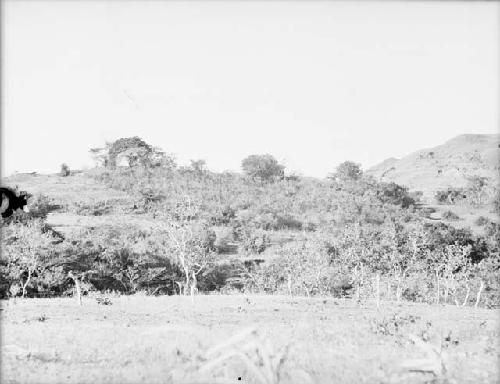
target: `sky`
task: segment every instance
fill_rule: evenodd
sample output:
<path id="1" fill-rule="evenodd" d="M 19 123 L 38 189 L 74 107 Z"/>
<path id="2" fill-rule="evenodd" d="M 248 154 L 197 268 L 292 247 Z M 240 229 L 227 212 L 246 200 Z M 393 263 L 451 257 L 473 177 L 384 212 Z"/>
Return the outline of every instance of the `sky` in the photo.
<path id="1" fill-rule="evenodd" d="M 272 154 L 290 170 L 309 176 L 324 177 L 340 163 L 350 159 L 368 168 L 390 157 L 401 157 L 419 149 L 435 146 L 462 133 L 499 133 L 499 92 L 500 2 L 473 2 L 211 1 L 37 1 L 3 0 L 2 5 L 2 115 L 1 169 L 4 176 L 17 172 L 56 173 L 64 161 L 73 170 L 93 165 L 88 150 L 122 137 L 137 136 L 175 156 L 181 165 L 192 159 L 204 159 L 212 171 L 240 171 L 241 160 L 250 154 Z"/>

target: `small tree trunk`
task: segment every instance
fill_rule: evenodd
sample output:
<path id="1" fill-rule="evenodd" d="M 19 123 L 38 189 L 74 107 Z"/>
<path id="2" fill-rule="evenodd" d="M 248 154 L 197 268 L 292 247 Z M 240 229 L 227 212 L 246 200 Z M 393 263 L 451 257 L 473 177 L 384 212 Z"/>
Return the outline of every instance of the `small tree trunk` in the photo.
<path id="1" fill-rule="evenodd" d="M 436 294 L 435 303 L 438 304 L 439 304 L 440 296 L 440 284 L 438 271 L 436 271 Z"/>
<path id="2" fill-rule="evenodd" d="M 184 294 L 185 295 L 187 295 L 190 287 L 190 272 L 189 270 L 185 265 L 184 269 L 185 277 Z"/>
<path id="3" fill-rule="evenodd" d="M 72 272 L 73 271 L 69 271 L 68 274 L 69 277 L 74 281 L 76 290 L 77 298 L 77 299 L 79 306 L 82 306 L 81 289 L 80 283 L 78 277 L 75 276 Z"/>
<path id="4" fill-rule="evenodd" d="M 399 302 L 400 302 L 401 296 L 402 287 L 401 289 L 402 281 L 402 273 L 401 271 L 397 278 L 396 295 L 396 301 Z"/>
<path id="5" fill-rule="evenodd" d="M 467 304 L 470 292 L 470 287 L 467 283 L 467 288 L 466 295 L 463 301 L 462 306 L 465 306 Z"/>
<path id="6" fill-rule="evenodd" d="M 392 294 L 392 289 L 391 282 L 389 281 L 387 281 L 387 299 L 390 300 L 391 300 Z"/>
<path id="7" fill-rule="evenodd" d="M 477 308 L 480 301 L 481 294 L 484 287 L 484 283 L 485 282 L 481 281 L 478 293 L 477 294 L 475 305 L 475 308 Z"/>
<path id="8" fill-rule="evenodd" d="M 196 276 L 193 270 L 192 275 L 192 280 L 190 288 L 191 300 L 193 303 L 194 301 L 194 296 L 195 292 L 197 289 L 197 281 Z"/>
<path id="9" fill-rule="evenodd" d="M 377 273 L 376 278 L 376 304 L 378 310 L 380 306 L 380 275 L 381 274 Z"/>
<path id="10" fill-rule="evenodd" d="M 445 281 L 445 287 L 444 300 L 445 304 L 446 304 L 448 300 L 449 290 L 449 280 L 448 277 Z"/>
<path id="11" fill-rule="evenodd" d="M 305 289 L 306 294 L 309 299 L 310 297 L 310 292 L 309 288 L 305 282 L 303 282 L 303 286 Z"/>
<path id="12" fill-rule="evenodd" d="M 77 298 L 79 306 L 82 306 L 82 300 L 81 289 L 80 284 L 78 278 L 75 281 L 76 292 L 77 294 Z"/>
<path id="13" fill-rule="evenodd" d="M 25 298 L 27 285 L 28 285 L 31 279 L 31 270 L 32 269 L 28 268 L 28 276 L 26 281 L 22 286 L 22 297 Z"/>
<path id="14" fill-rule="evenodd" d="M 287 278 L 287 284 L 288 292 L 289 296 L 292 296 L 292 280 L 291 273 L 288 273 Z"/>
<path id="15" fill-rule="evenodd" d="M 184 284 L 184 295 L 187 296 L 190 289 L 190 278 L 189 276 L 185 278 L 187 279 L 186 280 Z"/>
<path id="16" fill-rule="evenodd" d="M 401 285 L 401 278 L 402 272 L 400 269 L 398 273 L 395 273 L 396 279 L 396 289 L 395 294 L 396 298 L 396 302 L 399 302 L 401 294 L 400 295 Z"/>
<path id="17" fill-rule="evenodd" d="M 175 282 L 177 285 L 179 289 L 179 295 L 183 295 L 183 287 L 184 283 L 179 281 L 175 281 Z"/>

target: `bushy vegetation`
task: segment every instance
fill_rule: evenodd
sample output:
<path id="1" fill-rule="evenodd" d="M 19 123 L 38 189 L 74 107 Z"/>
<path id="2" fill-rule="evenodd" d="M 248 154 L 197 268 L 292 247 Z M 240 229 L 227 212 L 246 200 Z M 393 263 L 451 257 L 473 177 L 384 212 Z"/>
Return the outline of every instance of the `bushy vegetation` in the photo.
<path id="1" fill-rule="evenodd" d="M 469 178 L 466 188 L 449 188 L 445 190 L 440 190 L 435 193 L 435 200 L 440 204 L 459 204 L 477 206 L 492 203 L 496 209 L 498 206 L 498 202 L 499 190 L 497 185 L 492 183 L 485 177 L 474 176 Z"/>
<path id="2" fill-rule="evenodd" d="M 435 193 L 435 198 L 438 203 L 443 204 L 455 204 L 465 200 L 467 196 L 466 195 L 464 189 L 460 188 L 451 188 L 444 190 L 440 190 Z"/>
<path id="3" fill-rule="evenodd" d="M 452 221 L 456 221 L 460 220 L 460 218 L 457 214 L 450 210 L 446 210 L 448 211 L 443 212 L 442 217 L 444 220 Z"/>
<path id="4" fill-rule="evenodd" d="M 457 229 L 444 224 L 427 224 L 418 209 L 418 195 L 410 194 L 406 188 L 393 183 L 383 183 L 363 174 L 359 166 L 351 162 L 341 164 L 331 178 L 324 180 L 301 177 L 282 177 L 284 168 L 271 158 L 246 158 L 242 165 L 247 175 L 210 172 L 203 161 L 192 161 L 189 167 L 178 167 L 173 160 L 153 165 L 148 161 L 131 161 L 127 167 L 104 167 L 91 172 L 97 181 L 133 195 L 142 214 L 149 218 L 152 225 L 147 231 L 130 227 L 99 227 L 62 239 L 43 223 L 44 215 L 35 213 L 49 211 L 52 202 L 39 197 L 29 203 L 40 206 L 29 214 L 20 214 L 23 219 L 2 222 L 4 235 L 0 273 L 3 277 L 2 295 L 7 297 L 13 286 L 20 285 L 19 295 L 64 295 L 72 290 L 72 279 L 67 278 L 70 271 L 79 277 L 85 290 L 112 290 L 128 293 L 143 291 L 153 294 L 191 293 L 197 290 L 221 290 L 230 287 L 240 290 L 297 295 L 327 295 L 355 297 L 361 300 L 374 296 L 376 292 L 385 299 L 464 304 L 474 303 L 479 291 L 481 302 L 490 305 L 498 302 L 500 283 L 499 231 L 496 223 L 485 223 L 485 236 L 479 237 L 464 229 Z M 78 214 L 107 215 L 107 206 L 97 202 L 95 206 L 80 206 Z M 120 142 L 126 147 L 138 140 Z"/>
<path id="5" fill-rule="evenodd" d="M 478 226 L 485 226 L 490 224 L 491 222 L 492 221 L 488 218 L 483 216 L 479 216 L 475 221 L 475 224 Z"/>
<path id="6" fill-rule="evenodd" d="M 71 172 L 68 165 L 64 163 L 62 164 L 61 165 L 60 172 L 60 176 L 65 177 L 70 175 L 71 173 Z"/>

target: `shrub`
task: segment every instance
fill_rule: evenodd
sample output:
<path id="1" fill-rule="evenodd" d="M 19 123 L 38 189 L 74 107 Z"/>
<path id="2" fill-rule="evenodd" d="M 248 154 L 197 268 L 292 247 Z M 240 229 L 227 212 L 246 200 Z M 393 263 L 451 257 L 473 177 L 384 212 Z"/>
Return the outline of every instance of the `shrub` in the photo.
<path id="1" fill-rule="evenodd" d="M 247 274 L 247 269 L 239 260 L 233 260 L 220 264 L 212 265 L 199 276 L 198 285 L 199 290 L 207 292 L 210 291 L 220 290 L 225 287 L 228 281 L 233 281 L 237 279 L 243 280 Z"/>
<path id="2" fill-rule="evenodd" d="M 276 225 L 274 229 L 280 230 L 281 229 L 301 230 L 303 227 L 303 225 L 301 221 L 293 217 L 289 214 L 286 214 L 282 215 L 278 215 Z"/>
<path id="3" fill-rule="evenodd" d="M 54 240 L 50 234 L 43 231 L 43 224 L 41 220 L 32 220 L 25 225 L 20 223 L 13 223 L 2 227 L 2 249 L 1 256 L 4 267 L 2 271 L 11 283 L 18 282 L 22 288 L 22 297 L 26 296 L 27 290 L 33 287 L 34 278 L 42 271 L 45 260 L 51 255 L 51 246 Z"/>
<path id="4" fill-rule="evenodd" d="M 28 214 L 28 218 L 34 218 L 45 219 L 49 213 L 62 208 L 60 204 L 55 203 L 53 199 L 45 195 L 42 194 L 38 194 L 29 199 L 29 204 L 28 204 L 30 212 Z"/>
<path id="5" fill-rule="evenodd" d="M 489 252 L 492 254 L 499 251 L 500 245 L 500 224 L 494 222 L 490 222 L 484 227 L 484 231 L 486 239 L 484 239 L 488 242 L 489 246 Z"/>
<path id="6" fill-rule="evenodd" d="M 60 205 L 54 203 L 53 199 L 52 199 L 47 196 L 42 194 L 38 194 L 34 196 L 28 194 L 28 203 L 29 213 L 19 210 L 15 211 L 10 217 L 6 218 L 0 218 L 0 222 L 5 224 L 16 223 L 22 223 L 26 224 L 35 219 L 40 219 L 45 220 L 49 213 L 62 208 Z"/>
<path id="7" fill-rule="evenodd" d="M 435 196 L 436 201 L 440 204 L 455 204 L 467 198 L 465 191 L 461 188 L 451 189 L 452 188 L 445 190 L 440 190 L 436 191 Z"/>
<path id="8" fill-rule="evenodd" d="M 270 237 L 267 231 L 260 229 L 256 229 L 244 227 L 237 227 L 234 233 L 236 238 L 240 240 L 242 248 L 246 254 L 259 254 L 265 251 L 270 244 Z"/>
<path id="9" fill-rule="evenodd" d="M 470 203 L 474 205 L 482 205 L 490 200 L 494 199 L 495 191 L 490 185 L 489 179 L 485 177 L 477 176 L 473 176 L 469 178 L 467 189 L 467 193 Z"/>
<path id="10" fill-rule="evenodd" d="M 74 202 L 70 210 L 78 215 L 89 216 L 100 216 L 108 214 L 113 211 L 113 204 L 109 204 L 105 201 L 98 201 L 92 204 L 89 204 L 81 202 Z"/>
<path id="11" fill-rule="evenodd" d="M 491 223 L 491 220 L 488 218 L 483 216 L 479 216 L 475 221 L 475 224 L 478 226 L 485 226 Z"/>
<path id="12" fill-rule="evenodd" d="M 377 194 L 378 199 L 383 203 L 389 203 L 395 205 L 399 205 L 404 208 L 407 208 L 416 203 L 409 193 L 407 188 L 399 185 L 395 183 L 391 182 L 392 183 L 380 183 L 378 187 Z"/>
<path id="13" fill-rule="evenodd" d="M 474 263 L 476 263 L 487 257 L 490 251 L 484 238 L 473 234 L 469 229 L 458 229 L 444 223 L 427 223 L 422 227 L 426 236 L 427 246 L 430 252 L 434 252 L 444 249 L 446 246 L 451 245 L 470 246 L 471 248 L 469 255 L 470 260 Z"/>
<path id="14" fill-rule="evenodd" d="M 216 238 L 213 245 L 217 253 L 221 254 L 228 253 L 237 253 L 232 251 L 236 251 L 233 245 L 234 239 L 233 228 L 221 227 L 223 228 L 215 228 L 214 231 Z"/>
<path id="15" fill-rule="evenodd" d="M 448 210 L 442 213 L 442 219 L 450 221 L 456 221 L 460 220 L 460 217 L 456 214 L 453 212 L 449 210 Z"/>
<path id="16" fill-rule="evenodd" d="M 70 171 L 69 166 L 67 164 L 63 163 L 64 164 L 61 164 L 60 172 L 60 176 L 64 177 L 69 176 L 71 172 Z"/>
<path id="17" fill-rule="evenodd" d="M 276 258 L 265 264 L 257 267 L 251 278 L 246 283 L 246 289 L 253 291 L 275 293 L 292 293 L 304 295 L 317 294 L 324 294 L 333 292 L 332 270 L 330 268 L 329 257 L 319 242 L 311 241 L 306 241 L 299 243 L 295 243 L 283 245 L 279 250 Z"/>
<path id="18" fill-rule="evenodd" d="M 498 190 L 497 190 L 493 197 L 493 202 L 492 200 L 493 206 L 493 212 L 497 213 L 498 215 L 500 212 L 500 189 Z"/>
<path id="19" fill-rule="evenodd" d="M 236 210 L 232 207 L 229 205 L 225 205 L 220 211 L 211 216 L 210 220 L 213 225 L 226 225 L 230 224 L 230 222 L 236 218 Z"/>

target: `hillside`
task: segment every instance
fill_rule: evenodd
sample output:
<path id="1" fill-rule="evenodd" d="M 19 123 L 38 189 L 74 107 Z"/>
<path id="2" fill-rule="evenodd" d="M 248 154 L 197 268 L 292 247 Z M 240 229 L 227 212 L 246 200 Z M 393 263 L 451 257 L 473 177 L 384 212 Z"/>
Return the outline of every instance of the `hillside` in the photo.
<path id="1" fill-rule="evenodd" d="M 21 290 L 23 296 L 57 296 L 72 288 L 65 274 L 77 272 L 87 279 L 91 290 L 104 291 L 108 289 L 122 292 L 185 293 L 190 285 L 204 292 L 226 289 L 263 293 L 361 295 L 362 284 L 375 278 L 380 270 L 386 271 L 380 278 L 381 284 L 402 284 L 392 257 L 396 253 L 402 260 L 395 263 L 415 262 L 414 273 L 420 275 L 422 268 L 414 250 L 416 238 L 422 238 L 418 251 L 427 263 L 425 269 L 442 268 L 449 258 L 462 257 L 456 262 L 480 262 L 485 281 L 494 269 L 487 263 L 496 263 L 498 226 L 496 216 L 497 209 L 491 202 L 489 193 L 482 201 L 482 186 L 472 191 L 459 191 L 460 204 L 446 196 L 436 208 L 420 202 L 398 185 L 378 182 L 370 177 L 363 177 L 357 165 L 346 161 L 347 169 L 339 170 L 335 179 L 291 178 L 254 179 L 248 175 L 209 172 L 196 166 L 183 167 L 170 163 L 161 165 L 146 162 L 129 167 L 101 168 L 74 172 L 69 175 L 16 174 L 2 180 L 3 186 L 16 186 L 32 195 L 28 202 L 29 213 L 21 211 L 4 221 L 2 228 L 5 244 L 4 284 L 0 286 L 0 296 Z M 416 301 L 435 301 L 434 277 L 431 273 L 429 280 L 418 275 L 419 286 L 396 290 L 396 297 Z M 484 160 L 487 151 L 469 148 L 459 165 L 464 169 L 493 175 L 495 164 Z M 24 264 L 25 248 L 34 242 L 44 256 L 34 262 L 41 274 L 26 282 L 18 275 L 34 264 Z M 465 143 L 453 139 L 442 149 L 423 151 L 418 158 L 433 157 L 436 164 L 448 155 L 451 160 Z M 491 282 L 486 304 L 496 298 L 498 287 Z M 465 285 L 455 291 L 466 303 L 470 298 Z M 356 273 L 359 263 L 366 265 L 361 279 Z M 475 147 L 484 148 L 484 141 L 475 136 Z M 475 291 L 481 287 L 478 274 L 474 274 Z M 467 156 L 476 159 L 476 167 L 466 164 Z M 386 163 L 400 164 L 401 160 L 390 160 Z M 458 230 L 470 227 L 474 232 Z M 362 288 L 374 291 L 372 285 Z"/>
<path id="2" fill-rule="evenodd" d="M 51 207 L 46 220 L 55 230 L 65 235 L 69 235 L 75 231 L 109 225 L 116 226 L 125 223 L 139 227 L 148 226 L 148 220 L 131 213 L 135 200 L 125 192 L 110 188 L 98 182 L 86 173 L 76 173 L 70 177 L 62 177 L 57 174 L 48 175 L 40 174 L 18 174 L 2 179 L 2 184 L 11 187 L 17 186 L 21 190 L 27 191 L 34 196 L 30 201 L 30 209 L 37 204 L 37 200 L 41 195 L 45 196 L 50 202 Z M 106 214 L 92 212 L 99 209 Z"/>
<path id="3" fill-rule="evenodd" d="M 427 198 L 432 197 L 437 190 L 449 188 L 466 187 L 469 177 L 474 176 L 487 177 L 492 184 L 497 184 L 499 180 L 500 135 L 463 134 L 456 137 L 436 147 L 419 150 L 400 159 L 390 158 L 369 169 L 367 173 L 382 181 L 390 181 L 407 186 L 411 191 L 422 191 Z"/>

